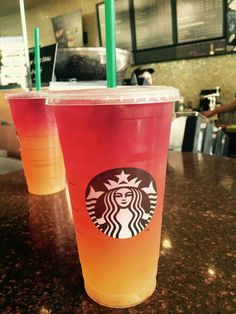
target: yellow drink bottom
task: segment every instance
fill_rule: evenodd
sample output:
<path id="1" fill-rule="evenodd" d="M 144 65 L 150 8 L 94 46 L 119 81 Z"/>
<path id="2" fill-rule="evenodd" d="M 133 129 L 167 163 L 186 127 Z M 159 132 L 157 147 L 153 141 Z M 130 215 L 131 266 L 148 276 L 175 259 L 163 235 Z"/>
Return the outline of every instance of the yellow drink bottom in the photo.
<path id="1" fill-rule="evenodd" d="M 64 189 L 65 185 L 65 175 L 64 164 L 61 150 L 57 134 L 55 135 L 48 135 L 33 137 L 35 136 L 24 137 L 20 138 L 22 161 L 27 183 L 28 189 L 30 193 L 38 195 L 45 195 L 55 193 L 60 191 Z"/>
<path id="2" fill-rule="evenodd" d="M 144 231 L 134 237 L 126 239 L 115 239 L 107 236 L 96 230 L 90 223 L 84 211 L 73 210 L 76 229 L 76 236 L 79 249 L 79 256 L 85 281 L 85 289 L 90 298 L 102 305 L 115 308 L 124 308 L 133 306 L 141 303 L 152 295 L 156 287 L 156 279 L 160 245 L 160 239 L 162 215 L 162 209 L 164 190 L 160 188 L 159 193 L 159 201 L 158 208 L 154 214 L 150 223 Z"/>
<path id="3" fill-rule="evenodd" d="M 8 99 L 17 133 L 20 143 L 22 163 L 23 163 L 24 172 L 29 192 L 38 195 L 44 195 L 56 193 L 65 188 L 65 175 L 64 164 L 55 121 L 53 112 L 51 108 L 45 105 L 46 96 L 39 92 L 29 92 L 27 93 L 9 94 Z"/>

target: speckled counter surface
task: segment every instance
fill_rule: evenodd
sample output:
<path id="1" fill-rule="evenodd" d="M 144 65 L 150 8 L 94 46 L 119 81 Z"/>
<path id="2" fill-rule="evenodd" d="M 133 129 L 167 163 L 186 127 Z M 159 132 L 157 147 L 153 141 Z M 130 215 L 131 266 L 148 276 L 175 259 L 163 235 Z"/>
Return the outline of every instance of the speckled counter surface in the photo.
<path id="1" fill-rule="evenodd" d="M 158 287 L 152 296 L 142 304 L 128 309 L 109 309 L 95 303 L 85 293 L 77 251 L 71 213 L 69 209 L 65 191 L 51 196 L 34 196 L 27 193 L 24 177 L 22 171 L 0 177 L 0 314 L 11 313 L 17 314 L 32 313 L 46 314 L 53 313 L 128 313 L 132 314 L 141 313 L 215 313 L 236 313 L 236 160 L 222 157 L 170 152 L 169 156 L 162 236 L 162 246 L 158 272 Z"/>

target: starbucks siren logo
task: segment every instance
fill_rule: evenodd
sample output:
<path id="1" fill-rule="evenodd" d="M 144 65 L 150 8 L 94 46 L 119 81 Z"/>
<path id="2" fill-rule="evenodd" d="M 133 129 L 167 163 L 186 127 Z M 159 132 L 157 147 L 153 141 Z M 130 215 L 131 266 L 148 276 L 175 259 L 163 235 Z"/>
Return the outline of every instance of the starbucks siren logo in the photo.
<path id="1" fill-rule="evenodd" d="M 98 229 L 108 236 L 115 238 L 123 239 L 132 237 L 143 231 L 150 221 L 153 215 L 156 206 L 157 198 L 157 191 L 155 182 L 150 174 L 143 170 L 135 168 L 120 168 L 106 171 L 94 177 L 89 184 L 86 191 L 86 205 L 90 218 Z"/>

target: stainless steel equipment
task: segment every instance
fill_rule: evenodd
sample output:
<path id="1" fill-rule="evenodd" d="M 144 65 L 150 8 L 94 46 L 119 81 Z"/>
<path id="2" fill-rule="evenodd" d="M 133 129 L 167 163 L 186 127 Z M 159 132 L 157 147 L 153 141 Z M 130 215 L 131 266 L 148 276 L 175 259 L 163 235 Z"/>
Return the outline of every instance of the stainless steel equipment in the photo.
<path id="1" fill-rule="evenodd" d="M 219 128 L 218 128 L 205 117 L 198 112 L 176 112 L 176 118 L 172 121 L 171 130 L 170 142 L 169 149 L 172 150 L 185 151 L 197 153 L 223 155 L 228 155 L 229 137 Z"/>

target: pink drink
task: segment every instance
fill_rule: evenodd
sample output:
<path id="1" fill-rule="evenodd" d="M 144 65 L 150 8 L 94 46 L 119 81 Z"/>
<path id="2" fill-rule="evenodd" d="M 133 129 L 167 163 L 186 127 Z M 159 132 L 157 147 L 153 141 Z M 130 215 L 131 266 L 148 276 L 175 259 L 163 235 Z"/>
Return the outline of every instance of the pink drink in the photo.
<path id="1" fill-rule="evenodd" d="M 20 93 L 22 94 L 7 95 L 15 125 L 20 142 L 22 162 L 29 192 L 33 194 L 42 195 L 54 193 L 64 189 L 65 185 L 65 175 L 64 164 L 58 137 L 55 121 L 52 108 L 45 106 L 45 100 L 46 98 L 44 94 L 31 92 L 29 93 Z"/>
<path id="2" fill-rule="evenodd" d="M 51 95 L 48 102 L 53 105 L 59 133 L 65 164 L 73 211 L 78 248 L 85 284 L 85 288 L 89 296 L 97 302 L 110 307 L 128 307 L 142 302 L 152 294 L 156 286 L 156 278 L 159 253 L 168 145 L 173 102 L 179 97 L 177 89 L 160 87 L 127 87 L 123 88 L 72 92 L 66 95 L 60 94 Z"/>

